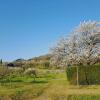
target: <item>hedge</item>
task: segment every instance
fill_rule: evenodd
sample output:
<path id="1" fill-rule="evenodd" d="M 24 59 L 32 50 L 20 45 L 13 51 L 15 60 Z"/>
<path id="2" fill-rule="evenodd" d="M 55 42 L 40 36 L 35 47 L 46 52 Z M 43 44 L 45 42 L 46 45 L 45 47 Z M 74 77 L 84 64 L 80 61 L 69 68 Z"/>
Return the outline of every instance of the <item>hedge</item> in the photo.
<path id="1" fill-rule="evenodd" d="M 100 64 L 95 64 L 97 65 L 87 66 L 78 66 L 79 72 L 78 70 L 79 78 L 79 84 L 82 85 L 96 85 L 96 84 L 100 85 Z M 77 67 L 68 67 L 66 72 L 67 74 L 67 78 L 70 84 L 76 85 L 77 83 Z"/>

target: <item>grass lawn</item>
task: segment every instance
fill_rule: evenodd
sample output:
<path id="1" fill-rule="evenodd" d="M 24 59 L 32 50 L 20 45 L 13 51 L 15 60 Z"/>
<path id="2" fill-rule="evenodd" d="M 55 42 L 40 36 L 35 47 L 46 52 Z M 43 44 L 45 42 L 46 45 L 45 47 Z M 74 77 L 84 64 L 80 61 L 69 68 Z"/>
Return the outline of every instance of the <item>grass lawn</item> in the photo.
<path id="1" fill-rule="evenodd" d="M 49 73 L 45 74 L 41 77 L 36 78 L 34 82 L 34 78 L 25 76 L 21 77 L 13 77 L 11 80 L 11 82 L 0 83 L 0 100 L 100 100 L 100 87 L 99 85 L 93 86 L 95 85 L 89 86 L 82 86 L 76 87 L 78 86 L 69 85 L 68 81 L 67 80 L 65 71 L 60 73 Z"/>

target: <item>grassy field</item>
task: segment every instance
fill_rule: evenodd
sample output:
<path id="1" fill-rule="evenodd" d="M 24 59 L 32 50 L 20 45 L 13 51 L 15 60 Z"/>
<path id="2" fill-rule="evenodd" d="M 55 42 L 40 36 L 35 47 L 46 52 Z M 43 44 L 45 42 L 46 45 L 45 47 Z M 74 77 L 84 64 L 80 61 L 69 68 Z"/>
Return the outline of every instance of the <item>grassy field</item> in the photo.
<path id="1" fill-rule="evenodd" d="M 93 86 L 95 85 L 89 86 L 82 86 L 76 87 L 78 86 L 69 85 L 69 84 L 66 77 L 66 73 L 64 71 L 60 72 L 61 71 L 57 72 L 53 71 L 49 72 L 48 70 L 41 70 L 42 74 L 34 80 L 34 78 L 33 77 L 25 76 L 20 77 L 18 76 L 10 78 L 12 80 L 8 81 L 4 80 L 4 81 L 0 83 L 0 100 L 100 100 L 100 87 L 99 85 Z"/>

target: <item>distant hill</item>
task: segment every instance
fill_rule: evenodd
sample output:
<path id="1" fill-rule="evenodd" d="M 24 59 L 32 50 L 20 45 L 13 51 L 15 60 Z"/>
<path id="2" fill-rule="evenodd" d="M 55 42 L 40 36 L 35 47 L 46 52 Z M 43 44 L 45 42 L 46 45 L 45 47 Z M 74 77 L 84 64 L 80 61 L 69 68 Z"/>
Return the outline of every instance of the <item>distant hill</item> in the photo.
<path id="1" fill-rule="evenodd" d="M 27 60 L 24 59 L 20 59 L 22 58 L 15 60 L 15 62 L 22 62 Z"/>
<path id="2" fill-rule="evenodd" d="M 27 60 L 28 61 L 38 62 L 43 61 L 49 61 L 51 57 L 51 55 L 49 54 L 45 55 L 44 55 L 37 57 L 32 58 Z"/>
<path id="3" fill-rule="evenodd" d="M 24 65 L 29 66 L 29 65 L 32 66 L 49 66 L 50 65 L 50 61 L 51 55 L 49 54 L 45 54 L 47 55 L 43 55 L 38 57 L 34 57 L 32 58 L 27 60 L 23 59 L 17 59 L 12 62 L 8 63 L 7 65 L 10 67 L 20 67 Z"/>

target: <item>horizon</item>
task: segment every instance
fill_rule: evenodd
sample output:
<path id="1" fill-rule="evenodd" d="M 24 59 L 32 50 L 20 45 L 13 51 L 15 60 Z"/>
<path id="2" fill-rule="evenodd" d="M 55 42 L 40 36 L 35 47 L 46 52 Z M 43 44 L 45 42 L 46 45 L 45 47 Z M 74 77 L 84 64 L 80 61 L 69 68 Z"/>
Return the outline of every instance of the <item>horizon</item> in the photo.
<path id="1" fill-rule="evenodd" d="M 36 57 L 50 53 L 49 52 L 49 48 L 53 46 L 56 41 L 61 37 L 66 35 L 67 36 L 72 30 L 75 27 L 81 22 L 85 20 L 93 20 L 100 21 L 100 13 L 98 13 L 100 10 L 100 6 L 99 8 L 100 1 L 98 0 L 80 0 L 76 0 L 76 2 L 73 2 L 73 0 L 26 0 L 15 0 L 17 1 L 11 0 L 4 0 L 0 1 L 0 15 L 1 13 L 0 20 L 0 59 L 3 59 L 3 61 L 12 61 L 21 58 L 25 59 L 29 59 L 35 57 Z"/>

